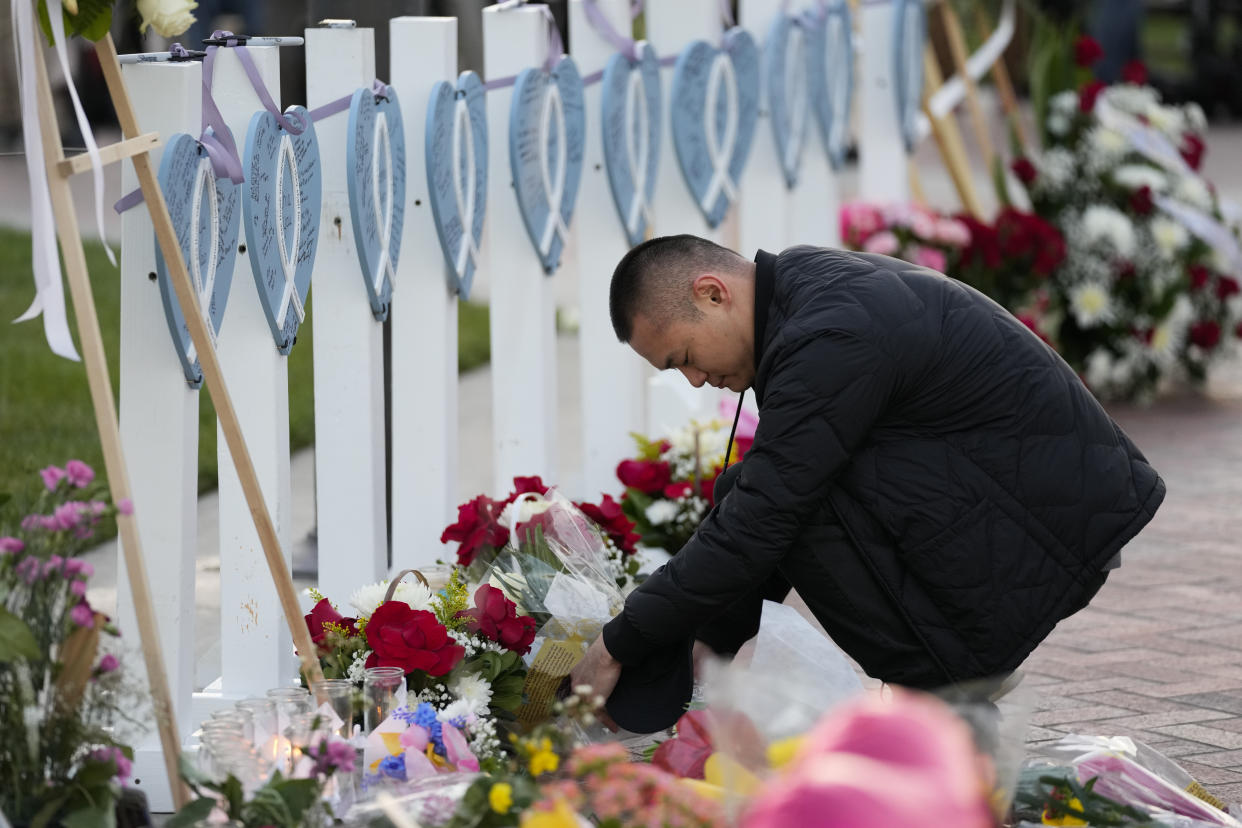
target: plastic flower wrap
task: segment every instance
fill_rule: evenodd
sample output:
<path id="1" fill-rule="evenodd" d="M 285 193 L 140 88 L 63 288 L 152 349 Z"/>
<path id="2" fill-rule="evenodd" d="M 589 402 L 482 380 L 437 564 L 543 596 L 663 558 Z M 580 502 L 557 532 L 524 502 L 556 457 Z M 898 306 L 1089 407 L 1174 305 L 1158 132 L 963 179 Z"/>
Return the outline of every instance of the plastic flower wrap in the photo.
<path id="1" fill-rule="evenodd" d="M 437 711 L 430 703 L 422 702 L 413 707 L 401 707 L 376 727 L 367 737 L 363 760 L 366 780 L 374 783 L 386 778 L 399 782 L 416 781 L 442 773 L 479 772 L 479 761 L 470 748 L 466 732 L 474 715 L 465 713 L 454 716 L 444 711 Z"/>

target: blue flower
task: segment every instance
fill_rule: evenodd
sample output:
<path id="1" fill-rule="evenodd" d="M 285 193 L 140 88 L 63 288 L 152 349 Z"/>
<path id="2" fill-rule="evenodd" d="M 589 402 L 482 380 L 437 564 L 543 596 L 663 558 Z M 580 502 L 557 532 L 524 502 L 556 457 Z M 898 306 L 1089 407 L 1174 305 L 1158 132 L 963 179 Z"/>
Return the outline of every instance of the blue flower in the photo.
<path id="1" fill-rule="evenodd" d="M 431 740 L 435 747 L 435 752 L 442 756 L 447 756 L 442 736 L 442 727 L 437 717 L 437 712 L 433 706 L 426 702 L 421 702 L 413 715 L 412 724 L 420 725 L 428 730 Z"/>
<path id="2" fill-rule="evenodd" d="M 381 760 L 378 769 L 380 774 L 401 781 L 407 781 L 407 775 L 404 754 L 393 756 L 388 756 Z"/>

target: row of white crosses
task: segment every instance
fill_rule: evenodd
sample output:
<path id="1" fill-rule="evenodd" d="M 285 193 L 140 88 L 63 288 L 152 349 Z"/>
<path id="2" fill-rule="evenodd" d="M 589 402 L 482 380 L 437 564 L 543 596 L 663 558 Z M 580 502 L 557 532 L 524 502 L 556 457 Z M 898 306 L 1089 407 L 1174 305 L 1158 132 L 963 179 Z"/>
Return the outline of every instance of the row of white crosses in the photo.
<path id="1" fill-rule="evenodd" d="M 611 266 L 629 249 L 638 214 L 648 222 L 648 234 L 694 233 L 744 251 L 836 241 L 836 184 L 827 153 L 810 134 L 803 140 L 799 186 L 786 186 L 791 159 L 781 157 L 765 119 L 772 115 L 761 96 L 758 125 L 740 123 L 742 100 L 728 59 L 712 60 L 709 97 L 724 95 L 730 114 L 722 135 L 706 117 L 707 142 L 715 159 L 708 195 L 724 193 L 737 205 L 713 228 L 678 170 L 670 125 L 672 65 L 660 69 L 663 112 L 647 112 L 639 72 L 629 78 L 624 107 L 641 126 L 658 116 L 661 129 L 628 131 L 623 144 L 631 177 L 640 183 L 657 163 L 654 193 L 648 201 L 641 185 L 621 215 L 613 202 L 600 126 L 601 84 L 585 86 L 586 135 L 576 207 L 568 225 L 553 209 L 533 246 L 515 197 L 508 136 L 513 86 L 487 92 L 486 235 L 480 245 L 465 231 L 445 255 L 429 204 L 424 121 L 436 81 L 456 85 L 456 21 L 451 18 L 397 18 L 391 21 L 389 83 L 400 99 L 403 124 L 378 113 L 370 137 L 379 150 L 362 198 L 381 237 L 378 259 L 367 263 L 370 290 L 359 277 L 359 248 L 345 163 L 350 121 L 343 112 L 316 121 L 323 202 L 315 228 L 302 220 L 295 190 L 292 215 L 277 218 L 281 287 L 277 324 L 303 315 L 294 272 L 306 232 L 319 231 L 313 282 L 319 583 L 339 600 L 357 586 L 446 555 L 437 538 L 457 504 L 457 293 L 476 271 L 487 276 L 491 307 L 494 496 L 504 493 L 514 475 L 539 474 L 584 497 L 615 490 L 614 465 L 631 450 L 631 431 L 659 432 L 716 410 L 717 392 L 692 392 L 680 378 L 658 378 L 613 336 L 606 303 Z M 121 420 L 145 548 L 160 551 L 149 562 L 180 733 L 190 733 L 212 708 L 289 681 L 295 670 L 291 643 L 229 453 L 220 452 L 221 674 L 196 693 L 195 592 L 198 399 L 169 340 L 164 308 L 150 274 L 156 273 L 150 219 L 144 210 L 130 210 L 123 219 L 121 371 Z M 216 347 L 286 559 L 292 546 L 287 349 L 276 348 L 247 255 L 236 255 L 227 315 Z M 581 307 L 582 467 L 560 480 L 554 279 L 577 276 Z M 201 62 L 127 65 L 125 73 L 143 128 L 165 135 L 200 132 Z M 305 32 L 309 109 L 372 86 L 375 31 L 357 28 L 313 28 Z M 549 44 L 543 7 L 506 4 L 484 10 L 485 66 L 490 80 L 544 64 Z M 718 0 L 652 0 L 645 11 L 647 37 L 657 56 L 676 56 L 696 40 L 721 45 L 724 26 Z M 467 102 L 470 89 L 456 87 L 451 134 L 454 209 L 471 229 L 483 187 L 471 160 L 480 151 Z M 232 135 L 244 136 L 261 101 L 233 48 L 217 51 L 211 92 Z M 569 195 L 564 137 L 572 105 L 552 84 L 537 129 L 562 136 L 557 159 L 541 158 L 542 194 L 553 207 Z M 569 25 L 578 71 L 589 77 L 603 70 L 616 48 L 588 19 L 585 0 L 570 0 Z M 787 4 L 774 0 L 740 0 L 741 25 L 761 44 Z M 137 773 L 158 811 L 168 804 L 155 740 L 139 744 Z M 382 330 L 376 307 L 390 301 L 392 445 L 384 446 Z M 276 48 L 247 47 L 267 91 L 280 89 Z M 725 166 L 741 129 L 757 136 L 744 174 L 735 178 Z M 596 7 L 618 32 L 630 32 L 629 0 L 595 0 Z M 556 237 L 575 253 L 551 279 L 542 258 Z M 862 104 L 890 114 L 863 122 L 895 131 L 896 111 L 890 94 Z M 385 448 L 392 456 L 391 570 L 385 490 Z M 389 153 L 384 136 L 400 128 L 405 134 L 405 161 Z M 770 63 L 798 90 L 807 85 L 788 59 Z M 281 164 L 296 173 L 296 148 L 282 135 Z M 123 579 L 119 579 L 121 627 L 133 629 Z M 783 116 L 801 130 L 810 117 L 805 102 Z M 210 298 L 213 269 L 201 272 L 193 257 L 205 300 Z M 805 55 L 812 46 L 795 36 L 787 51 Z M 393 168 L 404 163 L 404 192 L 394 185 Z M 241 227 L 237 249 L 256 243 Z M 200 177 L 210 212 L 215 191 Z"/>

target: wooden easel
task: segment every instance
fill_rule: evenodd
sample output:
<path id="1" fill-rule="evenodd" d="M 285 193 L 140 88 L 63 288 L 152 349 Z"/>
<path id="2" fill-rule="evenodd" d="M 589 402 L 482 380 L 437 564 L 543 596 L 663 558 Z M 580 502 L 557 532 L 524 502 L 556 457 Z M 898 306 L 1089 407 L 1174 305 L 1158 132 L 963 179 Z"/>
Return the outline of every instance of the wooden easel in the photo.
<path id="1" fill-rule="evenodd" d="M 117 53 L 110 34 L 94 44 L 125 139 L 99 150 L 102 163 L 109 164 L 131 157 L 172 282 L 251 513 L 307 681 L 322 680 L 322 672 L 288 569 L 220 368 L 149 154 L 160 142 L 157 133 L 141 133 L 130 98 L 122 80 Z M 86 369 L 111 495 L 115 504 L 132 496 L 120 438 L 119 426 L 104 348 L 69 181 L 74 174 L 91 169 L 87 157 L 65 158 L 42 49 L 34 49 L 38 104 L 50 193 Z M 163 755 L 175 804 L 179 808 L 188 803 L 188 792 L 179 779 L 179 759 L 181 750 L 140 540 L 134 515 L 118 515 L 117 520 Z"/>

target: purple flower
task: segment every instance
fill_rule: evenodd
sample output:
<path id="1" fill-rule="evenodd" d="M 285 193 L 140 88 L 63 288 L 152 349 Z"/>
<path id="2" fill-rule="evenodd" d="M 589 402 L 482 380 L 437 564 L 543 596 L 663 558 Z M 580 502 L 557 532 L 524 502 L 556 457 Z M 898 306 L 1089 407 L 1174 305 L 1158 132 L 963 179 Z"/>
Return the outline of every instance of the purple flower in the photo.
<path id="1" fill-rule="evenodd" d="M 124 498 L 116 503 L 118 513 L 122 515 L 131 515 L 133 512 L 133 508 L 132 501 L 128 498 Z"/>
<path id="2" fill-rule="evenodd" d="M 53 514 L 57 530 L 68 530 L 76 527 L 81 521 L 81 513 L 80 504 L 75 501 L 69 501 L 57 506 Z"/>
<path id="3" fill-rule="evenodd" d="M 43 515 L 31 514 L 23 518 L 20 525 L 23 530 L 28 531 L 33 531 L 42 527 Z"/>
<path id="4" fill-rule="evenodd" d="M 44 529 L 50 531 L 59 531 L 63 528 L 60 519 L 54 515 L 39 516 L 40 526 Z"/>
<path id="5" fill-rule="evenodd" d="M 35 556 L 29 556 L 20 561 L 15 570 L 18 577 L 28 585 L 32 584 L 39 579 L 41 571 L 40 561 Z"/>
<path id="6" fill-rule="evenodd" d="M 84 599 L 74 606 L 70 613 L 70 617 L 74 624 L 81 627 L 87 627 L 93 625 L 94 616 L 93 612 L 88 602 Z"/>
<path id="7" fill-rule="evenodd" d="M 97 500 L 92 500 L 83 503 L 81 508 L 84 512 L 88 512 L 95 516 L 101 516 L 107 509 L 107 505 L 105 502 Z"/>
<path id="8" fill-rule="evenodd" d="M 118 668 L 119 664 L 115 655 L 108 653 L 102 657 L 97 668 L 98 674 L 104 674 L 114 671 Z"/>
<path id="9" fill-rule="evenodd" d="M 65 478 L 67 474 L 65 470 L 53 465 L 40 470 L 39 472 L 48 491 L 54 492 L 57 488 L 61 479 Z"/>
<path id="10" fill-rule="evenodd" d="M 75 538 L 82 540 L 92 537 L 93 531 L 85 525 L 76 527 L 73 531 Z"/>
<path id="11" fill-rule="evenodd" d="M 128 779 L 132 771 L 132 763 L 119 748 L 113 747 L 96 749 L 88 755 L 88 759 L 103 762 L 112 762 L 115 767 L 115 776 L 122 784 Z"/>
<path id="12" fill-rule="evenodd" d="M 319 743 L 314 772 L 319 775 L 327 775 L 333 772 L 352 773 L 355 761 L 355 753 L 354 748 L 344 741 L 337 739 L 325 739 Z"/>
<path id="13" fill-rule="evenodd" d="M 64 473 L 72 485 L 78 488 L 83 488 L 91 483 L 95 477 L 95 473 L 91 467 L 82 461 L 74 459 L 67 462 Z"/>
<path id="14" fill-rule="evenodd" d="M 53 554 L 45 563 L 43 567 L 43 577 L 46 578 L 52 574 L 59 571 L 63 563 L 63 560 L 60 556 Z"/>
<path id="15" fill-rule="evenodd" d="M 85 581 L 79 580 L 75 580 L 71 583 L 70 590 L 71 594 L 80 598 L 84 598 L 86 594 L 86 585 Z"/>
<path id="16" fill-rule="evenodd" d="M 10 536 L 4 536 L 0 538 L 0 553 L 6 554 L 9 553 L 17 553 L 24 550 L 26 544 L 17 538 Z"/>

